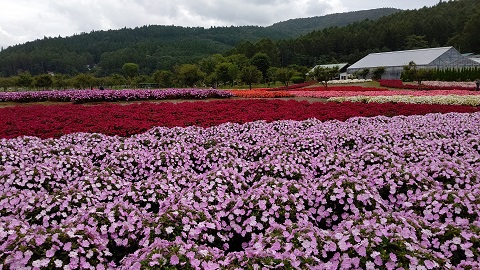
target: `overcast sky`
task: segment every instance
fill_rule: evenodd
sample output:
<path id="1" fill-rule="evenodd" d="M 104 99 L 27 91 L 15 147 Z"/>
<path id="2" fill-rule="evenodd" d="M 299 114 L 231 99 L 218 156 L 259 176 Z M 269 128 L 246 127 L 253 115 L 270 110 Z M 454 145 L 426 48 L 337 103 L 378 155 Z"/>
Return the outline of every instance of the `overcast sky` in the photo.
<path id="1" fill-rule="evenodd" d="M 118 29 L 125 27 L 131 28 L 146 25 L 154 25 L 201 26 L 201 27 L 255 25 L 266 26 L 289 19 L 319 16 L 328 14 L 385 7 L 391 7 L 403 9 L 416 9 L 437 4 L 440 0 L 291 0 L 162 0 L 31 0 L 2 0 L 0 12 L 0 47 L 6 47 L 45 37 L 70 36 L 76 33 L 87 32 L 94 30 Z"/>

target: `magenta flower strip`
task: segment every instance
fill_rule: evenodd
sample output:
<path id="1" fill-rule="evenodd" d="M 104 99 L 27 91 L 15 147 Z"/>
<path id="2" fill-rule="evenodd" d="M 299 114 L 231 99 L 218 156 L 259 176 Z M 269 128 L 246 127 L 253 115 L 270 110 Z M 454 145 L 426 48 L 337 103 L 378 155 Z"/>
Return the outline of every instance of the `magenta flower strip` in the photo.
<path id="1" fill-rule="evenodd" d="M 126 90 L 66 90 L 60 91 L 56 90 L 48 91 L 9 92 L 0 92 L 0 102 L 4 102 L 8 101 L 15 102 L 28 102 L 51 101 L 71 102 L 80 103 L 106 101 L 124 101 L 147 100 L 181 99 L 227 98 L 232 97 L 232 94 L 226 91 L 211 89 L 128 89 Z"/>
<path id="2" fill-rule="evenodd" d="M 252 269 L 271 268 L 300 269 L 397 269 L 480 268 L 480 113 L 449 113 L 418 116 L 352 118 L 344 122 L 311 120 L 300 121 L 252 122 L 244 124 L 227 123 L 209 128 L 154 128 L 145 133 L 126 138 L 87 133 L 75 133 L 56 139 L 21 137 L 0 140 L 0 269 L 157 269 L 169 267 L 183 269 Z"/>

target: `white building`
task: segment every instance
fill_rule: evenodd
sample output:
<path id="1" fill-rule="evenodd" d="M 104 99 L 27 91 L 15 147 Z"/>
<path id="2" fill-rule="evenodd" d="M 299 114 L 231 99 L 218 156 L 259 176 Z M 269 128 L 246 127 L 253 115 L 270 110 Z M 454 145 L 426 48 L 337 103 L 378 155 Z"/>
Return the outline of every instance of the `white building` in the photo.
<path id="1" fill-rule="evenodd" d="M 399 79 L 403 70 L 403 67 L 408 65 L 412 60 L 417 66 L 417 68 L 442 69 L 449 68 L 459 68 L 480 66 L 480 63 L 477 62 L 461 54 L 453 47 L 441 47 L 437 48 L 432 48 L 412 50 L 398 51 L 379 53 L 372 53 L 347 68 L 347 73 L 352 74 L 360 71 L 364 69 L 370 69 L 370 72 L 379 67 L 385 67 L 385 73 L 382 75 L 382 79 Z"/>

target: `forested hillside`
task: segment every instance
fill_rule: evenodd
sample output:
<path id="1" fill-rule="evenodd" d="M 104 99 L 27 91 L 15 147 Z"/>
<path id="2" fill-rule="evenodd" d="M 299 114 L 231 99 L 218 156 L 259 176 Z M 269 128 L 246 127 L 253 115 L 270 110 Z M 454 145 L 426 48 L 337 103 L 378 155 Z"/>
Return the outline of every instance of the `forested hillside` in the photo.
<path id="1" fill-rule="evenodd" d="M 401 11 L 402 10 L 391 8 L 381 8 L 377 9 L 357 11 L 353 12 L 339 13 L 307 18 L 292 19 L 287 21 L 276 23 L 268 27 L 268 28 L 277 30 L 290 36 L 295 37 L 303 35 L 313 31 L 336 26 L 345 26 L 352 23 L 362 21 L 367 19 L 372 20 L 376 20 L 382 17 Z"/>
<path id="2" fill-rule="evenodd" d="M 213 54 L 220 54 L 231 59 L 246 59 L 250 62 L 257 53 L 267 54 L 264 62 L 270 67 L 284 67 L 292 65 L 310 67 L 316 64 L 339 62 L 347 62 L 352 63 L 372 52 L 443 46 L 453 46 L 463 53 L 469 52 L 480 53 L 480 0 L 457 0 L 440 3 L 430 8 L 424 8 L 417 10 L 397 11 L 385 9 L 330 15 L 305 19 L 292 20 L 267 27 L 250 26 L 234 27 L 193 28 L 172 26 L 145 26 L 133 29 L 124 28 L 119 30 L 95 31 L 64 38 L 46 38 L 7 48 L 0 52 L 0 77 L 16 76 L 25 70 L 34 75 L 50 72 L 72 75 L 86 73 L 98 77 L 103 77 L 114 74 L 122 74 L 122 68 L 125 63 L 134 63 L 138 65 L 140 74 L 151 75 L 156 71 L 163 70 L 174 71 L 173 67 L 185 64 L 199 64 L 206 75 L 216 68 L 207 63 Z M 318 22 L 318 30 L 296 37 L 291 36 L 313 28 Z M 240 69 L 245 65 L 230 61 Z M 358 20 L 345 26 L 337 26 L 354 20 Z M 372 15 L 378 19 L 361 19 Z M 382 11 L 391 15 L 382 17 Z M 336 25 L 325 28 L 329 24 Z M 263 72 L 264 78 L 266 74 L 265 68 Z"/>
<path id="3" fill-rule="evenodd" d="M 292 63 L 311 66 L 315 63 L 324 63 L 336 61 L 353 63 L 369 53 L 374 52 L 445 46 L 453 46 L 462 53 L 480 53 L 480 0 L 458 0 L 456 1 L 442 2 L 433 7 L 399 12 L 382 18 L 376 21 L 367 20 L 350 24 L 344 27 L 332 27 L 319 31 L 314 31 L 298 38 L 278 43 L 282 64 L 287 65 Z"/>
<path id="4" fill-rule="evenodd" d="M 186 63 L 194 63 L 200 59 L 216 53 L 224 53 L 232 49 L 242 41 L 256 42 L 261 39 L 279 40 L 292 38 L 300 33 L 305 33 L 315 29 L 321 29 L 334 25 L 343 25 L 347 22 L 351 22 L 367 18 L 374 19 L 392 13 L 392 9 L 380 9 L 376 10 L 362 11 L 296 20 L 276 24 L 269 27 L 248 26 L 234 27 L 218 27 L 206 28 L 150 25 L 131 29 L 127 28 L 116 30 L 100 31 L 78 34 L 67 38 L 58 37 L 52 38 L 48 37 L 8 48 L 0 52 L 0 75 L 7 76 L 15 75 L 20 71 L 28 71 L 32 74 L 42 74 L 50 71 L 56 73 L 73 74 L 92 71 L 99 76 L 120 72 L 123 64 L 127 62 L 133 62 L 139 64 L 141 73 L 148 74 L 158 69 L 171 69 L 174 65 Z"/>

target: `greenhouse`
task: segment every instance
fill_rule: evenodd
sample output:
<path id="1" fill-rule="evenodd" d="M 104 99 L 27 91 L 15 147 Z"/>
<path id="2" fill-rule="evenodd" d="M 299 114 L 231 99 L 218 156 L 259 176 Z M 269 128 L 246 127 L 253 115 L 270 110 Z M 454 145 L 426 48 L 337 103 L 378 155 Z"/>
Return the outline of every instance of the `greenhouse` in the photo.
<path id="1" fill-rule="evenodd" d="M 452 69 L 471 68 L 480 66 L 480 63 L 459 53 L 454 47 L 441 47 L 437 48 L 432 48 L 412 50 L 398 51 L 379 53 L 371 53 L 357 62 L 348 67 L 347 72 L 349 74 L 353 74 L 361 71 L 365 69 L 369 69 L 371 74 L 373 70 L 380 67 L 384 67 L 385 71 L 382 76 L 382 79 L 400 79 L 403 67 L 407 65 L 412 61 L 416 64 L 418 68 L 439 69 Z"/>

